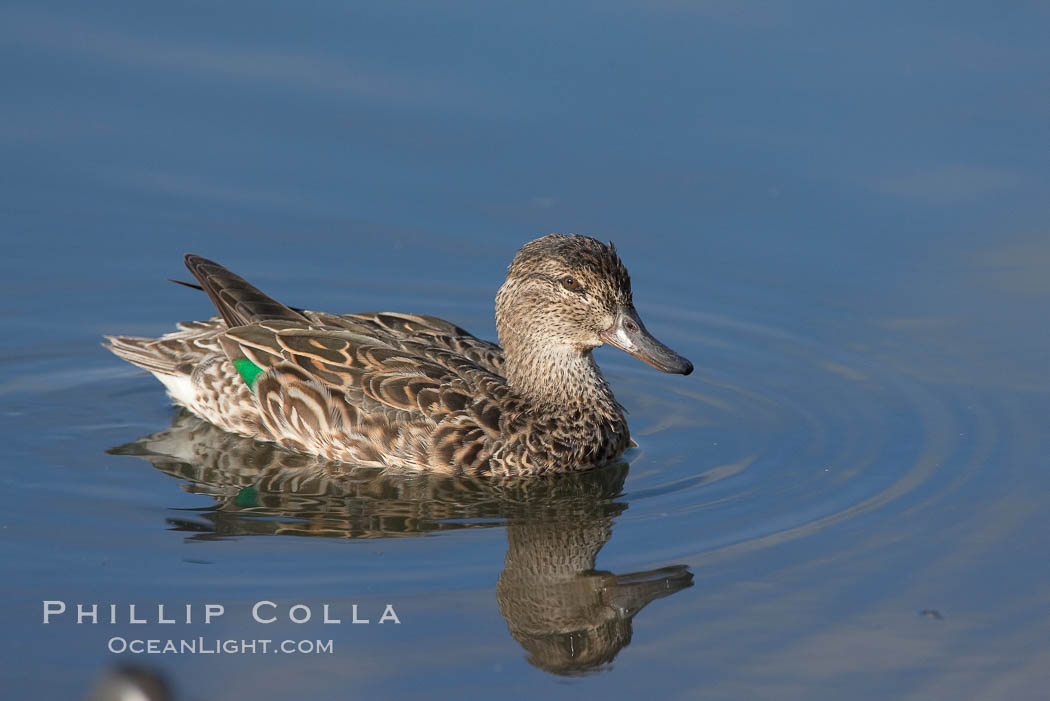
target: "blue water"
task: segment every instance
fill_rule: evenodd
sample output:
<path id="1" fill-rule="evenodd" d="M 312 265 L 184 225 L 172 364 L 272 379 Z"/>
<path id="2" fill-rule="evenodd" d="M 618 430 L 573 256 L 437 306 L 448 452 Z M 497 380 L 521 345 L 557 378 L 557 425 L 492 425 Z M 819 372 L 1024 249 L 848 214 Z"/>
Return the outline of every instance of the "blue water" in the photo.
<path id="1" fill-rule="evenodd" d="M 1045 4 L 880 4 L 748 2 L 468 3 L 104 3 L 5 3 L 0 9 L 0 210 L 2 216 L 0 376 L 3 584 L 0 678 L 10 698 L 79 698 L 112 666 L 130 662 L 163 674 L 181 699 L 244 698 L 701 697 L 707 699 L 1044 699 L 1048 684 L 1050 445 L 1050 88 Z M 317 473 L 318 466 L 276 467 L 266 449 L 218 436 L 176 414 L 159 384 L 98 346 L 102 333 L 157 335 L 212 312 L 205 296 L 165 281 L 186 276 L 180 256 L 191 251 L 223 262 L 287 304 L 337 312 L 393 310 L 435 314 L 493 339 L 492 299 L 518 246 L 551 230 L 613 239 L 632 275 L 636 305 L 652 332 L 697 365 L 691 377 L 663 375 L 610 348 L 596 353 L 639 442 L 620 465 L 582 479 L 512 491 L 439 480 Z M 332 640 L 332 654 L 131 655 L 108 652 L 110 638 L 198 638 Z M 609 577 L 638 574 L 665 587 L 643 610 L 617 611 Z M 43 626 L 43 600 L 120 606 L 119 623 L 77 624 L 69 613 Z M 194 623 L 156 624 L 156 605 L 194 610 Z M 274 601 L 282 620 L 265 626 L 249 616 L 255 602 Z M 207 603 L 224 605 L 226 614 L 207 626 L 199 620 Z M 297 626 L 285 614 L 302 602 L 315 618 Z M 127 605 L 149 612 L 149 624 L 128 623 Z M 342 626 L 317 622 L 326 603 Z M 401 623 L 377 623 L 389 603 Z M 353 604 L 371 624 L 349 624 Z"/>

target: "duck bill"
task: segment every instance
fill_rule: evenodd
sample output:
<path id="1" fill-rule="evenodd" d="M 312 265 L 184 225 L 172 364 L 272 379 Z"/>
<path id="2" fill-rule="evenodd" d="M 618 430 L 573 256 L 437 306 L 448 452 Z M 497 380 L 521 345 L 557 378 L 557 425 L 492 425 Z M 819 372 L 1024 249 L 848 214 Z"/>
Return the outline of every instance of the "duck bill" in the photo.
<path id="1" fill-rule="evenodd" d="M 663 372 L 687 375 L 693 371 L 692 363 L 662 343 L 650 334 L 642 322 L 633 306 L 622 308 L 611 327 L 600 334 L 601 340 L 638 358 L 649 365 Z"/>

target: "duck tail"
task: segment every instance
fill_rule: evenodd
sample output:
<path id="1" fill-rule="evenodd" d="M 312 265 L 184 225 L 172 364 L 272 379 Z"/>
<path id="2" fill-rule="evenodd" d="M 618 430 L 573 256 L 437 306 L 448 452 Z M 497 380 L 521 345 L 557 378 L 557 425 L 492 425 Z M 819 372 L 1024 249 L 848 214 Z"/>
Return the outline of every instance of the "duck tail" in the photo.
<path id="1" fill-rule="evenodd" d="M 284 305 L 265 294 L 242 278 L 216 263 L 203 257 L 188 253 L 185 257 L 186 265 L 208 295 L 229 327 L 243 326 L 262 321 L 276 320 L 308 321 L 304 315 Z"/>
<path id="2" fill-rule="evenodd" d="M 177 349 L 170 343 L 164 343 L 165 339 L 150 338 L 127 336 L 104 336 L 107 342 L 102 345 L 119 357 L 139 367 L 154 373 L 173 376 L 189 373 L 188 369 L 179 368 L 181 361 Z"/>

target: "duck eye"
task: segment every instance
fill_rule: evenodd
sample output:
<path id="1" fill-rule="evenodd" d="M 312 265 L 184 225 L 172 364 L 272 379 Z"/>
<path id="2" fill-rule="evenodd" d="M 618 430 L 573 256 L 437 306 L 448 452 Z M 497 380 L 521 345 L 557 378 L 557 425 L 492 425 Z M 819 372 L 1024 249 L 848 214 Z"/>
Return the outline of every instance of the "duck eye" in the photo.
<path id="1" fill-rule="evenodd" d="M 571 291 L 580 291 L 582 288 L 582 286 L 578 279 L 572 276 L 566 276 L 561 279 L 561 282 L 565 288 Z"/>

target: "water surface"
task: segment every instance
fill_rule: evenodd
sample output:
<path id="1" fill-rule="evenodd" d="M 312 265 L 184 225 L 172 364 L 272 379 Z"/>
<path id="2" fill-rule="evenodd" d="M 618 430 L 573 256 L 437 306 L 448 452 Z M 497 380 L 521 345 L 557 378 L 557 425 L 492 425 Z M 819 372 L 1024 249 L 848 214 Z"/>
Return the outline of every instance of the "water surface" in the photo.
<path id="1" fill-rule="evenodd" d="M 0 259 L 2 457 L 5 639 L 0 674 L 13 697 L 79 698 L 104 668 L 128 660 L 160 670 L 183 698 L 572 696 L 746 698 L 1042 698 L 1050 681 L 1047 422 L 1050 411 L 1050 266 L 1046 9 L 1035 5 L 849 8 L 833 4 L 671 2 L 501 7 L 485 3 L 285 6 L 266 3 L 143 7 L 109 0 L 103 3 L 6 4 L 0 11 L 5 117 L 0 123 L 4 255 Z M 629 418 L 637 445 L 622 463 L 588 475 L 521 486 L 333 468 L 211 431 L 172 409 L 158 383 L 99 348 L 101 333 L 155 335 L 212 312 L 205 296 L 170 284 L 188 250 L 222 261 L 286 303 L 337 312 L 393 310 L 435 314 L 493 339 L 492 299 L 518 246 L 547 231 L 578 231 L 613 240 L 632 273 L 636 303 L 650 330 L 697 365 L 691 377 L 665 376 L 612 349 L 596 353 Z M 333 655 L 112 655 L 105 647 L 112 636 L 333 639 Z M 41 600 L 227 608 L 219 621 L 187 624 L 42 624 Z M 280 621 L 263 627 L 247 613 L 257 601 L 274 601 Z M 301 602 L 316 618 L 297 626 L 285 614 Z M 377 623 L 389 602 L 402 622 Z M 343 625 L 318 621 L 325 603 Z M 370 625 L 349 624 L 354 605 Z"/>

